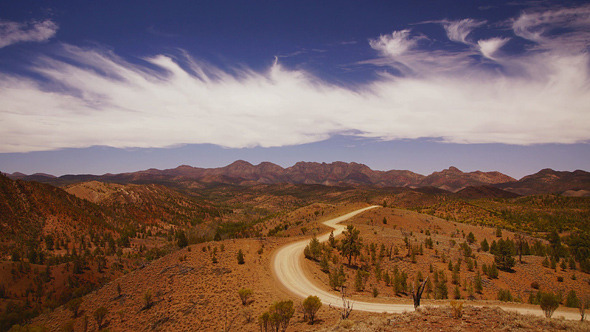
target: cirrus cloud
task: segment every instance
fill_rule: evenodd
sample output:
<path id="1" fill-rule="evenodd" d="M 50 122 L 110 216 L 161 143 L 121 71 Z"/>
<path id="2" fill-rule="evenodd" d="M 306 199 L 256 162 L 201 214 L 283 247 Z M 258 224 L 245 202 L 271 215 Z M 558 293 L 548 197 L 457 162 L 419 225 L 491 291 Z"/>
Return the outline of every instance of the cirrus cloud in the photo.
<path id="1" fill-rule="evenodd" d="M 53 37 L 56 33 L 58 29 L 58 25 L 51 20 L 37 21 L 22 23 L 10 21 L 4 21 L 0 20 L 0 48 L 2 48 L 16 43 L 25 42 L 40 42 L 45 41 Z"/>
<path id="2" fill-rule="evenodd" d="M 0 74 L 0 130 L 2 134 L 0 152 L 20 152 L 100 145 L 119 147 L 163 147 L 185 144 L 209 143 L 234 148 L 259 146 L 266 147 L 303 144 L 323 140 L 338 134 L 375 138 L 384 140 L 430 138 L 457 143 L 499 143 L 524 145 L 542 143 L 568 143 L 585 142 L 590 139 L 590 82 L 588 53 L 573 48 L 568 52 L 545 45 L 543 50 L 505 57 L 496 53 L 508 40 L 502 37 L 477 41 L 464 52 L 422 49 L 419 42 L 424 36 L 413 36 L 410 30 L 401 30 L 369 41 L 369 45 L 379 53 L 379 58 L 363 63 L 400 69 L 403 75 L 384 74 L 377 80 L 353 89 L 325 82 L 305 71 L 285 68 L 278 61 L 262 72 L 245 69 L 223 70 L 199 61 L 184 53 L 177 56 L 159 55 L 144 59 L 145 63 L 132 63 L 108 51 L 64 45 L 61 53 L 39 57 L 30 70 L 45 78 L 41 81 L 11 74 Z M 579 38 L 588 35 L 587 31 L 569 27 Z M 489 61 L 504 70 L 488 70 Z M 551 35 L 551 43 L 558 43 L 559 36 Z M 468 34 L 462 33 L 456 39 L 465 41 Z M 480 53 L 487 58 L 478 60 L 473 56 Z"/>

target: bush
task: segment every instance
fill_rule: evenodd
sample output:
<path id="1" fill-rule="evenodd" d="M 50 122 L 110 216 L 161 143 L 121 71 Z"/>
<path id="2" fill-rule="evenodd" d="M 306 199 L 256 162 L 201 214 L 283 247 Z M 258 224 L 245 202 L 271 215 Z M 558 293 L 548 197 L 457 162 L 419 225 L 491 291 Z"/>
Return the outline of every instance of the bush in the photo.
<path id="1" fill-rule="evenodd" d="M 537 291 L 540 287 L 539 283 L 537 281 L 533 281 L 530 286 L 532 287 L 530 288 L 537 289 Z"/>
<path id="2" fill-rule="evenodd" d="M 259 323 L 263 331 L 268 331 L 269 329 L 272 331 L 285 331 L 294 313 L 293 302 L 292 300 L 286 300 L 284 301 L 276 302 L 270 307 L 268 311 L 262 314 L 259 319 Z"/>
<path id="3" fill-rule="evenodd" d="M 96 321 L 98 325 L 98 330 L 102 329 L 103 323 L 105 318 L 108 314 L 108 309 L 107 309 L 104 307 L 99 307 L 99 308 L 95 310 L 94 315 Z"/>
<path id="4" fill-rule="evenodd" d="M 320 299 L 316 296 L 308 296 L 303 302 L 302 307 L 303 305 L 304 319 L 309 319 L 311 325 L 312 324 L 313 325 L 317 311 L 321 308 L 322 304 Z"/>
<path id="5" fill-rule="evenodd" d="M 453 318 L 457 319 L 462 317 L 462 314 L 463 302 L 453 301 L 451 301 L 450 304 L 452 311 Z"/>
<path id="6" fill-rule="evenodd" d="M 253 293 L 254 292 L 250 289 L 241 288 L 238 292 L 240 298 L 243 305 L 247 305 Z"/>
<path id="7" fill-rule="evenodd" d="M 152 291 L 148 289 L 144 294 L 143 301 L 144 299 L 144 305 L 143 310 L 146 310 L 152 307 L 153 305 L 153 297 L 151 292 Z"/>
<path id="8" fill-rule="evenodd" d="M 568 294 L 566 300 L 566 307 L 574 308 L 578 308 L 580 305 L 580 301 L 577 296 L 575 291 L 573 290 L 571 290 Z"/>
<path id="9" fill-rule="evenodd" d="M 560 300 L 558 295 L 551 293 L 541 293 L 540 291 L 539 298 L 539 303 L 541 308 L 544 312 L 547 318 L 551 318 L 552 315 L 557 308 L 558 308 Z"/>
<path id="10" fill-rule="evenodd" d="M 66 306 L 71 312 L 72 310 L 73 318 L 77 318 L 79 314 L 79 309 L 83 301 L 83 298 L 79 297 L 80 298 L 75 298 L 67 302 Z"/>
<path id="11" fill-rule="evenodd" d="M 239 265 L 240 263 L 240 265 L 245 263 L 244 255 L 242 250 L 240 249 L 237 254 L 237 259 Z"/>
<path id="12" fill-rule="evenodd" d="M 510 290 L 501 289 L 498 291 L 497 298 L 499 300 L 505 302 L 510 302 L 513 300 Z"/>

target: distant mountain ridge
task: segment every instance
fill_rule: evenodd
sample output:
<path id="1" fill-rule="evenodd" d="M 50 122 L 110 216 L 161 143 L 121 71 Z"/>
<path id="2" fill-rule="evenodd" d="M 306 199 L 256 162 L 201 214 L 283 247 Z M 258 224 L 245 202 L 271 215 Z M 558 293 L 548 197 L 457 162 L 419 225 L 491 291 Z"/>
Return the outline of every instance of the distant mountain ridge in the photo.
<path id="1" fill-rule="evenodd" d="M 80 175 L 66 175 L 59 177 L 40 173 L 29 175 L 18 173 L 9 174 L 9 178 L 36 181 L 60 185 L 91 181 L 123 183 L 171 183 L 190 182 L 192 188 L 217 184 L 242 185 L 271 184 L 285 183 L 290 184 L 317 184 L 329 186 L 368 187 L 406 187 L 413 188 L 432 187 L 452 192 L 456 192 L 469 187 L 491 186 L 521 195 L 528 195 L 546 193 L 560 193 L 573 190 L 582 193 L 590 190 L 590 173 L 582 170 L 571 172 L 546 169 L 518 180 L 497 171 L 487 172 L 477 171 L 464 173 L 455 166 L 426 176 L 406 170 L 395 170 L 383 171 L 373 170 L 364 164 L 340 162 L 325 163 L 311 162 L 298 162 L 293 166 L 285 168 L 269 162 L 263 162 L 257 165 L 242 160 L 238 160 L 226 166 L 217 168 L 202 168 L 182 165 L 172 169 L 151 169 L 128 173 L 95 175 L 84 174 Z"/>

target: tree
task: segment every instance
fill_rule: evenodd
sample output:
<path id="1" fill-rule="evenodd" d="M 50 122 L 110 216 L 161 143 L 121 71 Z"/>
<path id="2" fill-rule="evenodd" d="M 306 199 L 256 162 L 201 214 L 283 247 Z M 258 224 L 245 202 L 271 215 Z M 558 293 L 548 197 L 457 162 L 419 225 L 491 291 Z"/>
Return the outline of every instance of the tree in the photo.
<path id="1" fill-rule="evenodd" d="M 579 301 L 579 310 L 581 317 L 581 321 L 584 321 L 585 317 L 585 309 L 589 308 L 590 306 L 590 298 L 586 298 Z"/>
<path id="2" fill-rule="evenodd" d="M 502 236 L 502 229 L 499 227 L 497 227 L 496 232 L 496 237 L 497 237 L 501 238 Z"/>
<path id="3" fill-rule="evenodd" d="M 108 309 L 105 309 L 107 308 L 100 306 L 102 307 L 100 307 L 94 311 L 94 317 L 98 325 L 98 330 L 102 329 L 105 317 L 108 315 Z"/>
<path id="4" fill-rule="evenodd" d="M 310 295 L 304 300 L 302 305 L 303 307 L 304 317 L 308 319 L 309 319 L 311 325 L 313 325 L 317 311 L 321 308 L 322 304 L 320 299 L 316 296 L 312 296 Z"/>
<path id="5" fill-rule="evenodd" d="M 477 293 L 481 294 L 483 290 L 481 275 L 478 269 L 474 282 L 474 288 Z"/>
<path id="6" fill-rule="evenodd" d="M 240 298 L 243 305 L 247 305 L 249 303 L 249 299 L 250 299 L 253 293 L 254 292 L 250 289 L 247 289 L 243 288 L 238 291 L 238 294 Z"/>
<path id="7" fill-rule="evenodd" d="M 541 308 L 544 312 L 547 318 L 551 318 L 552 315 L 557 308 L 558 308 L 560 300 L 558 295 L 548 292 L 547 293 L 543 292 L 538 292 L 541 294 L 538 294 L 539 298 L 539 303 Z"/>
<path id="8" fill-rule="evenodd" d="M 305 257 L 312 260 L 316 260 L 317 261 L 322 251 L 322 247 L 319 241 L 316 237 L 315 235 L 314 235 L 307 246 L 305 247 L 304 252 Z"/>
<path id="9" fill-rule="evenodd" d="M 505 271 L 512 271 L 512 268 L 515 264 L 515 259 L 512 257 L 513 255 L 512 249 L 509 241 L 505 241 L 500 239 L 497 244 L 496 249 L 494 253 L 494 260 L 497 265 L 498 269 Z"/>
<path id="10" fill-rule="evenodd" d="M 566 301 L 566 307 L 577 308 L 578 308 L 580 304 L 580 300 L 578 298 L 575 291 L 571 289 L 567 296 Z"/>
<path id="11" fill-rule="evenodd" d="M 275 302 L 269 309 L 269 311 L 261 316 L 262 320 L 267 319 L 265 324 L 270 326 L 271 330 L 277 331 L 285 331 L 294 313 L 293 300 L 285 300 L 283 301 Z"/>
<path id="12" fill-rule="evenodd" d="M 467 238 L 466 239 L 469 244 L 471 244 L 475 243 L 476 240 L 474 235 L 471 231 L 467 236 Z"/>
<path id="13" fill-rule="evenodd" d="M 346 275 L 344 272 L 343 266 L 342 265 L 338 268 L 335 267 L 330 273 L 329 278 L 329 283 L 331 287 L 335 290 L 337 290 L 341 288 L 346 280 Z"/>
<path id="14" fill-rule="evenodd" d="M 244 255 L 242 250 L 240 248 L 237 254 L 237 259 L 239 265 L 240 263 L 240 265 L 245 263 Z"/>
<path id="15" fill-rule="evenodd" d="M 179 247 L 182 248 L 186 247 L 188 245 L 188 241 L 185 232 L 182 230 L 177 233 L 177 242 Z"/>
<path id="16" fill-rule="evenodd" d="M 342 255 L 348 258 L 348 265 L 350 265 L 352 260 L 353 255 L 355 257 L 359 255 L 362 247 L 362 238 L 359 237 L 360 231 L 354 228 L 355 227 L 349 224 L 343 234 L 345 238 L 341 240 L 340 251 Z"/>
<path id="17" fill-rule="evenodd" d="M 333 231 L 331 231 L 329 236 L 328 243 L 332 248 L 335 248 L 337 244 L 337 240 L 335 240 Z"/>
<path id="18" fill-rule="evenodd" d="M 355 278 L 355 287 L 356 291 L 364 291 L 365 285 L 365 276 L 366 272 L 365 272 L 360 269 L 358 269 Z"/>
<path id="19" fill-rule="evenodd" d="M 415 286 L 415 283 L 413 283 L 412 288 L 412 296 L 414 304 L 415 309 L 419 307 L 420 305 L 420 301 L 425 288 L 428 281 L 429 277 L 425 277 L 427 278 L 419 285 L 418 286 L 416 290 Z"/>

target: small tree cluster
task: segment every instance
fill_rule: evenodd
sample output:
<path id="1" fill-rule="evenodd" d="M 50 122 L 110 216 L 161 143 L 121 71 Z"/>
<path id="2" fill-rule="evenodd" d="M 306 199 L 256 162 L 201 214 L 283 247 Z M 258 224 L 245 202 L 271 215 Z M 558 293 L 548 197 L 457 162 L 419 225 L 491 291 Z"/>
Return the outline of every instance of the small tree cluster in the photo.
<path id="1" fill-rule="evenodd" d="M 261 330 L 266 332 L 269 331 L 285 331 L 294 313 L 293 300 L 285 300 L 283 301 L 275 302 L 269 309 L 268 311 L 263 313 L 259 318 L 259 323 Z"/>

